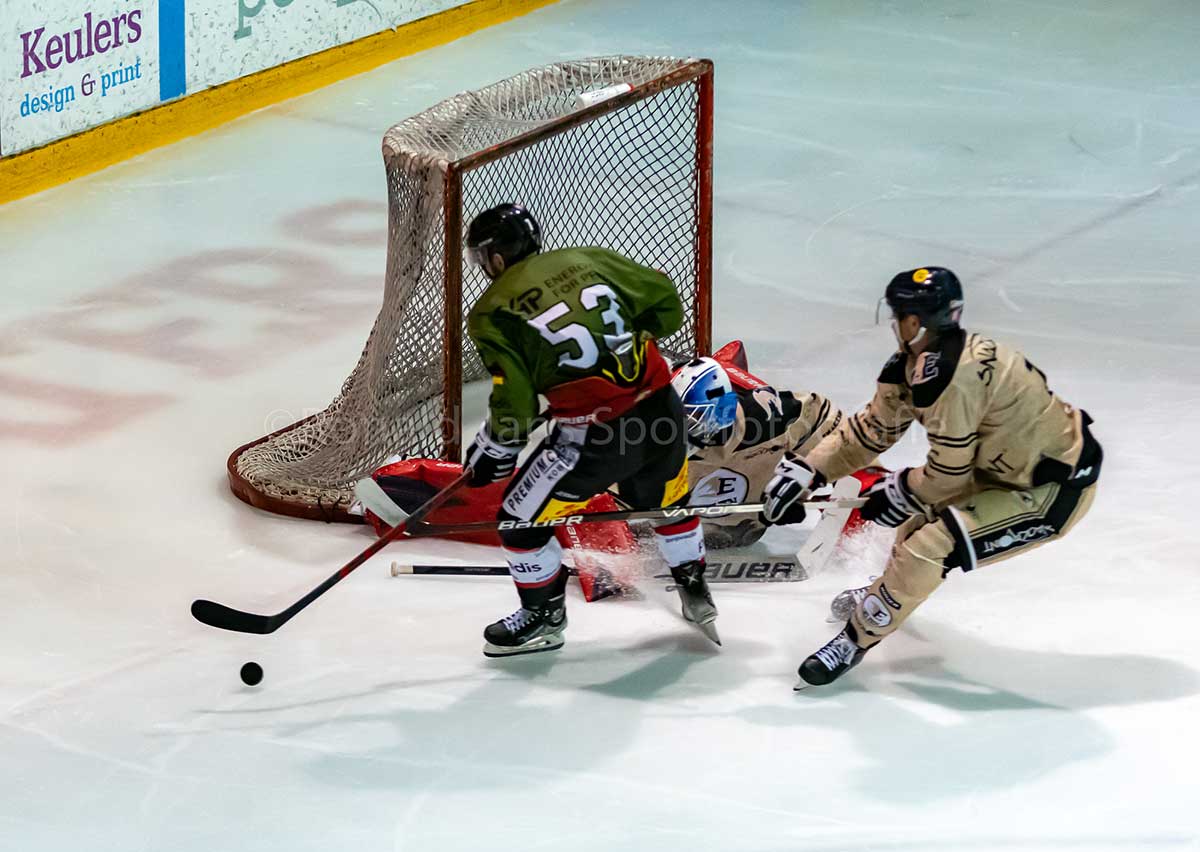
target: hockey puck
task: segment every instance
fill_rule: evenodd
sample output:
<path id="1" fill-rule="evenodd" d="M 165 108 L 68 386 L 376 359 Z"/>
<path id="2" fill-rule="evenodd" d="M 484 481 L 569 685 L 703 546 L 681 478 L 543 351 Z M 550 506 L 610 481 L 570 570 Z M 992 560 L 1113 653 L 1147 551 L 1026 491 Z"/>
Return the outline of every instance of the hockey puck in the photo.
<path id="1" fill-rule="evenodd" d="M 250 686 L 254 686 L 260 683 L 263 677 L 263 669 L 257 662 L 247 662 L 241 667 L 240 676 L 243 683 Z"/>

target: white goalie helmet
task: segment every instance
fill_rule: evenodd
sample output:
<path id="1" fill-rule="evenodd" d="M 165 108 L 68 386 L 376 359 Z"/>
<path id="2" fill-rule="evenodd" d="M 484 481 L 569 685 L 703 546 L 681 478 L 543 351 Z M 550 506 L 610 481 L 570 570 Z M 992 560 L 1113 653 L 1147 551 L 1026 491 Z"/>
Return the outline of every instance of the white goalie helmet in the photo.
<path id="1" fill-rule="evenodd" d="M 711 358 L 704 357 L 694 359 L 677 369 L 672 379 L 672 385 L 683 402 L 687 423 L 688 433 L 694 443 L 704 446 L 714 446 L 725 442 L 736 420 L 737 397 L 728 374 L 719 362 Z"/>

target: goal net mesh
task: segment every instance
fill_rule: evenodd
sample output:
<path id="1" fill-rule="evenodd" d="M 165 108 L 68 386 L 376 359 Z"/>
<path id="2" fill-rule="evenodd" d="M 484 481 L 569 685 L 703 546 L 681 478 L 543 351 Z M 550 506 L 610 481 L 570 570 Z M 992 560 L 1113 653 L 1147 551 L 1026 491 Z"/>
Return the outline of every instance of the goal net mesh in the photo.
<path id="1" fill-rule="evenodd" d="M 461 259 L 462 230 L 476 213 L 507 200 L 525 205 L 540 220 L 546 249 L 585 245 L 604 245 L 665 273 L 677 284 L 688 316 L 682 329 L 660 345 L 682 356 L 708 343 L 697 338 L 708 319 L 697 314 L 701 288 L 707 285 L 699 254 L 702 203 L 699 198 L 700 78 L 711 70 L 707 63 L 673 58 L 616 56 L 558 63 L 525 72 L 482 89 L 454 96 L 392 127 L 382 140 L 389 195 L 389 243 L 383 304 L 358 361 L 335 399 L 320 413 L 236 450 L 228 463 L 233 491 L 250 503 L 284 513 L 344 521 L 354 484 L 392 457 L 443 457 L 458 451 L 460 382 L 485 377 L 483 367 L 462 326 L 467 312 L 489 283 L 481 271 Z M 448 316 L 448 272 L 461 279 L 461 305 Z M 461 200 L 448 200 L 447 182 L 460 180 Z"/>

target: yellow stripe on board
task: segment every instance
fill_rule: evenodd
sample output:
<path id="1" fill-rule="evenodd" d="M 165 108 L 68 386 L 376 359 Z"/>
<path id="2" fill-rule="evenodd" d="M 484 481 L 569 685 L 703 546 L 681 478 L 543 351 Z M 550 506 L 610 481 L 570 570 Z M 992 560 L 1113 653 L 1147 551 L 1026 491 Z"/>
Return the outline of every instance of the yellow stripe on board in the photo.
<path id="1" fill-rule="evenodd" d="M 0 159 L 0 204 L 22 198 L 218 126 L 246 114 L 370 70 L 404 56 L 441 45 L 554 3 L 558 0 L 478 0 L 392 29 L 246 76 L 19 154 Z"/>

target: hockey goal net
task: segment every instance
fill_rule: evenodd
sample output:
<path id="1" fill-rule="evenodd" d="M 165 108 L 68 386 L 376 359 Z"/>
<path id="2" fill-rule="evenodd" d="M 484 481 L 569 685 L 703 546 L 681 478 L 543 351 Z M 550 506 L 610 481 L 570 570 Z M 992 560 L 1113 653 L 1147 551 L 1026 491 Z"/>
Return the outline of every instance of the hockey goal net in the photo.
<path id="1" fill-rule="evenodd" d="M 710 345 L 712 64 L 707 60 L 617 56 L 558 63 L 530 70 L 476 91 L 456 95 L 392 127 L 384 136 L 383 150 L 389 193 L 389 243 L 383 304 L 358 362 L 326 410 L 234 450 L 227 465 L 232 491 L 246 503 L 282 514 L 328 520 L 358 520 L 349 513 L 354 483 L 394 457 L 461 458 L 463 382 L 485 377 L 480 359 L 464 334 L 465 313 L 489 284 L 481 272 L 463 261 L 464 227 L 476 213 L 506 200 L 526 205 L 541 222 L 546 249 L 585 245 L 606 246 L 667 274 L 679 288 L 687 314 L 684 327 L 661 346 L 677 354 L 708 353 Z"/>

